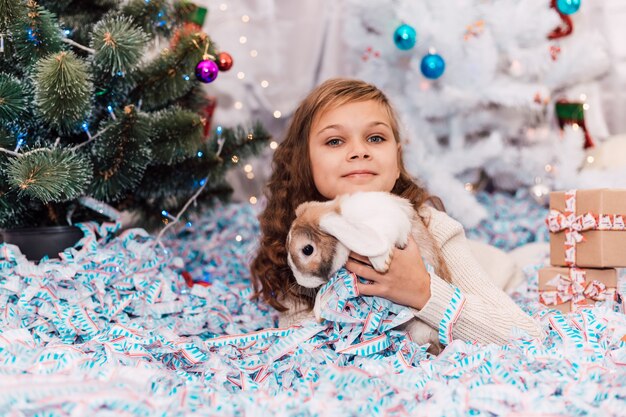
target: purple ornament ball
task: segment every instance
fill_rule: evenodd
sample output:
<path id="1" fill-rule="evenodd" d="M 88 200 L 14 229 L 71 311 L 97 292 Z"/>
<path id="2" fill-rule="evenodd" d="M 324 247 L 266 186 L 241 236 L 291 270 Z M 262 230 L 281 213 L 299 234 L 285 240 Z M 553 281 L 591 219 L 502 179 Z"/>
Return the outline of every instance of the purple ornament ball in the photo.
<path id="1" fill-rule="evenodd" d="M 214 61 L 210 60 L 201 60 L 197 65 L 195 71 L 196 78 L 200 81 L 204 83 L 209 83 L 215 80 L 219 72 L 218 65 Z"/>

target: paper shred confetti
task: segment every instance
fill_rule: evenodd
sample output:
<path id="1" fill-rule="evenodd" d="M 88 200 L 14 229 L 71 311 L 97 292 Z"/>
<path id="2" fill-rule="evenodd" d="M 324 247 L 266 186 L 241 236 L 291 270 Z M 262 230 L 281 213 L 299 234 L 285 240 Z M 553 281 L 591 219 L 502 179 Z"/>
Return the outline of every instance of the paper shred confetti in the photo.
<path id="1" fill-rule="evenodd" d="M 28 262 L 14 246 L 0 244 L 0 409 L 16 416 L 126 415 L 130 416 L 243 415 L 297 416 L 408 415 L 484 416 L 503 415 L 622 416 L 626 381 L 626 321 L 622 304 L 608 304 L 563 315 L 537 304 L 536 265 L 526 267 L 527 280 L 513 295 L 518 305 L 541 321 L 549 336 L 542 342 L 520 336 L 504 346 L 474 344 L 454 339 L 437 358 L 412 341 L 397 327 L 411 318 L 406 309 L 373 297 L 358 297 L 351 275 L 341 271 L 328 286 L 326 317 L 334 319 L 320 324 L 312 321 L 288 328 L 277 328 L 277 313 L 261 302 L 253 301 L 248 264 L 254 255 L 259 231 L 255 213 L 249 205 L 225 205 L 192 220 L 193 226 L 164 241 L 164 247 L 154 246 L 152 237 L 139 228 L 120 232 L 118 224 L 81 224 L 85 237 L 77 246 L 64 252 L 61 259 L 44 260 L 38 264 Z M 515 246 L 526 238 L 516 237 L 505 244 Z M 347 315 L 343 309 L 349 304 L 360 307 Z"/>
<path id="2" fill-rule="evenodd" d="M 521 189 L 514 195 L 498 192 L 492 194 L 484 193 L 477 194 L 477 200 L 482 203 L 488 212 L 487 219 L 482 221 L 475 227 L 467 229 L 467 235 L 469 239 L 479 240 L 504 250 L 509 251 L 530 242 L 541 241 L 548 241 L 549 233 L 544 220 L 548 214 L 548 210 L 534 201 L 526 190 Z"/>

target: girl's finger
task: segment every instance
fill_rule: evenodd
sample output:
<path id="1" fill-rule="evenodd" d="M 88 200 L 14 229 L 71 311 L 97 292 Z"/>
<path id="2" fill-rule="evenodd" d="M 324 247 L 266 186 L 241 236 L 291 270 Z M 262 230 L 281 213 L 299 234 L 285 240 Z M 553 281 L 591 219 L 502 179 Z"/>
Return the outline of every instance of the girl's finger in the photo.
<path id="1" fill-rule="evenodd" d="M 354 252 L 351 252 L 349 256 L 349 258 L 367 265 L 371 265 L 369 260 L 370 259 L 366 257 L 358 254 Z"/>
<path id="2" fill-rule="evenodd" d="M 379 278 L 379 274 L 372 268 L 355 261 L 350 260 L 345 265 L 346 269 L 360 277 L 371 281 L 375 281 Z"/>
<path id="3" fill-rule="evenodd" d="M 373 283 L 367 283 L 357 282 L 357 288 L 360 296 L 373 296 L 377 295 L 377 289 L 375 284 Z"/>

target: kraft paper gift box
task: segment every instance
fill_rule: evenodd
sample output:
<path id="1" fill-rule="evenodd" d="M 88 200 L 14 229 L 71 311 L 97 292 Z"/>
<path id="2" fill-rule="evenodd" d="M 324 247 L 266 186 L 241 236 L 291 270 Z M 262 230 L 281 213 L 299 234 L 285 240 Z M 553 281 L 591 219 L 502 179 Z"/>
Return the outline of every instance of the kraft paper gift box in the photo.
<path id="1" fill-rule="evenodd" d="M 540 269 L 538 273 L 538 280 L 539 300 L 542 304 L 565 313 L 584 307 L 593 306 L 597 301 L 616 300 L 618 276 L 616 268 L 594 269 L 571 268 L 550 266 Z"/>
<path id="2" fill-rule="evenodd" d="M 546 221 L 550 232 L 550 264 L 560 266 L 573 266 L 603 268 L 626 267 L 626 227 L 624 223 L 626 215 L 626 189 L 590 189 L 554 192 L 550 193 L 550 213 Z"/>

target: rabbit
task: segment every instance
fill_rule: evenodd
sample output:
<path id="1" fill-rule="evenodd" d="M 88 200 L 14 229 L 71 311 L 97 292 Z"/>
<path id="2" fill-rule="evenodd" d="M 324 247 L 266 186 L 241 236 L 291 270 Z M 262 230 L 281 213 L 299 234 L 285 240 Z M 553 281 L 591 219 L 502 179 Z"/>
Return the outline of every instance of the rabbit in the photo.
<path id="1" fill-rule="evenodd" d="M 405 248 L 411 235 L 415 240 L 425 261 L 434 267 L 440 277 L 450 282 L 449 274 L 434 240 L 420 216 L 416 213 L 410 201 L 387 192 L 358 192 L 339 196 L 332 200 L 324 202 L 304 202 L 296 208 L 296 215 L 287 237 L 288 263 L 298 284 L 306 288 L 317 288 L 326 283 L 347 261 L 351 251 L 367 257 L 375 270 L 380 273 L 385 273 L 389 268 L 394 247 Z M 424 342 L 436 340 L 429 325 L 417 320 L 412 320 L 408 327 L 421 329 L 417 333 L 425 335 Z M 314 312 L 316 319 L 320 320 L 321 307 L 318 293 L 315 301 Z"/>

